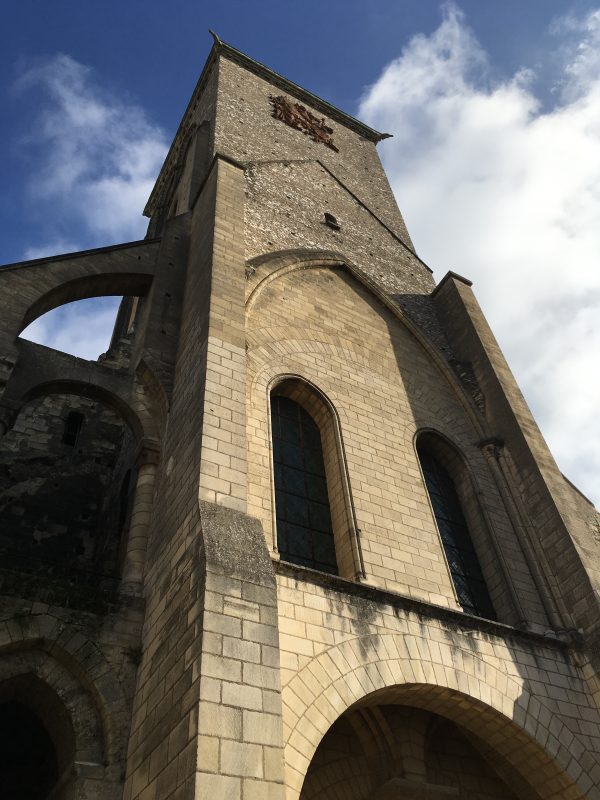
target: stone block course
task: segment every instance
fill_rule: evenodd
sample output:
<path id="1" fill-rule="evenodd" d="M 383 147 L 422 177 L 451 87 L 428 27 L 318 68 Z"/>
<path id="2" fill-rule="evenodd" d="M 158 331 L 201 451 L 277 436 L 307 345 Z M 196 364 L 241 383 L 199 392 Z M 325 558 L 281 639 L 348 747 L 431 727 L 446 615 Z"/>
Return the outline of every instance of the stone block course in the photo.
<path id="1" fill-rule="evenodd" d="M 72 720 L 79 796 L 97 800 L 299 800 L 416 795 L 576 800 L 600 799 L 600 727 L 596 598 L 599 576 L 588 505 L 560 477 L 467 283 L 451 274 L 435 290 L 430 271 L 416 256 L 375 151 L 377 134 L 218 41 L 148 204 L 153 240 L 11 267 L 0 274 L 7 315 L 0 315 L 0 464 L 19 473 L 0 485 L 11 522 L 0 531 L 0 544 L 35 555 L 26 568 L 0 568 L 0 693 L 31 675 L 42 721 Z M 299 404 L 314 420 L 321 438 L 338 576 L 288 562 L 278 542 L 270 405 L 272 390 Z M 132 293 L 121 306 L 111 349 L 94 365 L 15 340 L 20 325 L 43 310 L 100 288 Z M 450 471 L 497 621 L 463 613 L 446 530 L 427 492 L 415 442 L 428 442 Z M 275 92 L 305 106 L 304 124 L 330 127 L 337 152 L 274 115 L 269 96 Z M 85 453 L 64 459 L 64 415 L 75 407 L 91 420 L 81 433 Z M 98 488 L 85 517 L 75 479 L 93 476 Z M 63 575 L 46 555 L 67 547 L 71 559 Z M 54 506 L 46 488 L 65 480 Z M 339 219 L 339 231 L 325 224 L 325 211 Z M 55 390 L 61 375 L 69 389 Z"/>

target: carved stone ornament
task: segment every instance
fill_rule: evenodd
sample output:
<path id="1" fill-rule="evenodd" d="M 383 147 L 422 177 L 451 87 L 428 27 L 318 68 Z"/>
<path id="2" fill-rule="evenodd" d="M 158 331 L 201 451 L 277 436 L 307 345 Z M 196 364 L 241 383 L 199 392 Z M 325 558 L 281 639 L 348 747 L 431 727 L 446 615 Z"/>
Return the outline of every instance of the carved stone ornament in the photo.
<path id="1" fill-rule="evenodd" d="M 291 100 L 283 95 L 277 96 L 271 95 L 269 99 L 273 107 L 272 116 L 277 119 L 309 136 L 313 141 L 322 143 L 334 151 L 339 152 L 338 148 L 334 145 L 331 135 L 334 130 L 326 125 L 324 118 L 318 118 L 302 105 Z"/>

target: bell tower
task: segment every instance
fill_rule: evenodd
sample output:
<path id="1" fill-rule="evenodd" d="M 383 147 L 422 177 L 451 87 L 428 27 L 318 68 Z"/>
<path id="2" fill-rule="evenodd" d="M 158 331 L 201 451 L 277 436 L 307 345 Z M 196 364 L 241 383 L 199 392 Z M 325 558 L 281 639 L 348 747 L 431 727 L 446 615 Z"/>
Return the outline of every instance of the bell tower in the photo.
<path id="1" fill-rule="evenodd" d="M 0 273 L 1 334 L 0 543 L 6 563 L 0 570 L 0 730 L 5 711 L 37 737 L 49 756 L 45 780 L 55 797 L 107 800 L 384 800 L 388 798 L 600 798 L 599 570 L 596 510 L 559 472 L 476 301 L 470 280 L 451 272 L 438 284 L 415 250 L 375 149 L 385 136 L 216 38 L 147 205 L 148 237 L 142 241 L 7 266 Z M 124 295 L 109 352 L 94 364 L 26 342 L 17 335 L 32 319 L 66 301 L 107 293 Z"/>

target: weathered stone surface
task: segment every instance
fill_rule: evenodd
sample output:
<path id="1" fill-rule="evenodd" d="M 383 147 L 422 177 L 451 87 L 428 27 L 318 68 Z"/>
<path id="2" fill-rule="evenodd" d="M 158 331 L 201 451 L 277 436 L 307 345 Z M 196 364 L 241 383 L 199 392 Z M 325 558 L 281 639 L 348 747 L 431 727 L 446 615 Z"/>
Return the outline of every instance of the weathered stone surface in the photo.
<path id="1" fill-rule="evenodd" d="M 292 800 L 474 797 L 489 800 L 596 800 L 600 797 L 599 518 L 591 505 L 560 476 L 465 279 L 451 273 L 437 286 L 412 245 L 375 150 L 382 136 L 217 40 L 147 206 L 152 240 L 9 266 L 0 275 L 0 721 L 17 720 L 21 742 L 34 739 L 38 719 L 49 784 L 63 781 L 54 796 L 95 800 Z M 104 293 L 125 293 L 109 351 L 94 364 L 14 338 L 34 317 L 63 302 Z M 466 524 L 465 559 L 477 560 L 496 620 L 466 614 L 451 526 L 426 488 L 416 446 L 428 448 L 450 476 Z M 292 463 L 274 464 L 270 397 L 275 394 L 300 407 L 313 421 L 313 440 L 290 445 Z M 306 544 L 325 534 L 312 498 L 302 500 L 300 463 L 323 475 L 337 574 L 329 574 Z M 280 534 L 281 491 L 295 496 L 297 518 L 284 518 L 304 550 L 299 557 Z"/>

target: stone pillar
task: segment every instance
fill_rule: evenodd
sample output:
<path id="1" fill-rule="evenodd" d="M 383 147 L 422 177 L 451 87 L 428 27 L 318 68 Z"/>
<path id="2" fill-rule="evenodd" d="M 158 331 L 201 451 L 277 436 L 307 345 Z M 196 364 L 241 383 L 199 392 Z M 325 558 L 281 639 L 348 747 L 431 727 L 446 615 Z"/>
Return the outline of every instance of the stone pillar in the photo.
<path id="1" fill-rule="evenodd" d="M 245 182 L 243 169 L 216 157 L 193 209 L 175 378 L 161 456 L 144 579 L 146 613 L 129 748 L 124 800 L 158 799 L 284 800 L 283 738 L 275 576 L 261 524 L 246 514 L 246 407 L 244 202 Z M 131 532 L 131 546 L 134 551 L 136 534 Z"/>
<path id="2" fill-rule="evenodd" d="M 284 800 L 284 783 L 283 735 L 276 583 L 262 528 L 258 521 L 233 509 L 201 502 L 200 506 L 206 558 L 206 586 L 202 619 L 203 631 L 201 646 L 198 716 L 197 762 L 194 800 L 225 798 L 229 800 Z"/>
<path id="3" fill-rule="evenodd" d="M 261 525 L 245 513 L 247 488 L 246 435 L 245 270 L 244 227 L 245 182 L 243 168 L 219 159 L 212 168 L 215 181 L 214 234 L 209 284 L 211 289 L 207 318 L 206 364 L 198 494 L 205 563 L 205 584 L 199 664 L 198 753 L 195 781 L 195 800 L 212 797 L 233 800 L 283 800 L 283 740 L 277 618 L 277 597 L 274 573 Z M 200 224 L 193 222 L 191 253 L 200 252 Z"/>
<path id="4" fill-rule="evenodd" d="M 127 546 L 121 580 L 121 590 L 128 594 L 142 594 L 148 539 L 153 499 L 156 471 L 159 458 L 159 448 L 157 443 L 143 439 L 138 448 L 135 461 L 137 472 L 137 478 L 129 528 Z"/>
<path id="5" fill-rule="evenodd" d="M 542 551 L 536 551 L 534 538 L 530 532 L 526 514 L 521 507 L 518 499 L 512 489 L 506 473 L 505 462 L 504 443 L 496 439 L 490 439 L 480 443 L 480 448 L 485 456 L 493 474 L 509 518 L 521 547 L 550 625 L 557 631 L 566 627 L 557 609 L 557 605 L 544 575 L 550 569 Z"/>
<path id="6" fill-rule="evenodd" d="M 600 572 L 594 550 L 588 546 L 590 529 L 572 507 L 572 495 L 547 446 L 471 289 L 471 282 L 453 273 L 448 273 L 431 294 L 451 345 L 461 361 L 469 361 L 486 400 L 486 419 L 489 430 L 504 442 L 510 463 L 505 455 L 500 458 L 510 470 L 507 474 L 509 485 L 530 534 L 538 565 L 556 603 L 562 624 L 558 627 L 592 629 L 598 624 Z"/>

